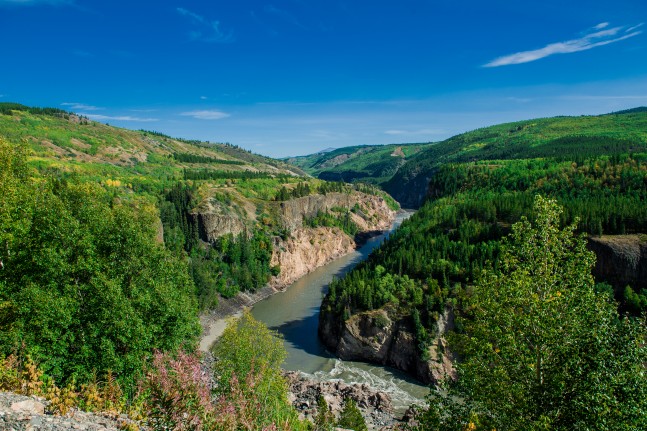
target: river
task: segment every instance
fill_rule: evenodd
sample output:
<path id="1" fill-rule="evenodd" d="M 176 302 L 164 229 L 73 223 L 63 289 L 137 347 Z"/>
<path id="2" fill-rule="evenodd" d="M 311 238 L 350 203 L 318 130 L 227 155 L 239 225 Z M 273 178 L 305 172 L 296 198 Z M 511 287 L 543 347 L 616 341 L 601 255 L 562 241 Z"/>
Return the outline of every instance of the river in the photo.
<path id="1" fill-rule="evenodd" d="M 340 379 L 348 383 L 364 383 L 391 395 L 396 412 L 401 413 L 412 403 L 422 404 L 429 388 L 396 370 L 386 367 L 351 361 L 343 361 L 330 354 L 320 341 L 317 333 L 320 303 L 333 277 L 341 277 L 362 261 L 406 218 L 411 215 L 411 212 L 398 214 L 391 231 L 368 240 L 361 248 L 311 272 L 298 280 L 287 288 L 285 292 L 278 293 L 254 305 L 251 315 L 283 335 L 288 356 L 283 365 L 284 369 L 298 371 L 322 380 Z"/>

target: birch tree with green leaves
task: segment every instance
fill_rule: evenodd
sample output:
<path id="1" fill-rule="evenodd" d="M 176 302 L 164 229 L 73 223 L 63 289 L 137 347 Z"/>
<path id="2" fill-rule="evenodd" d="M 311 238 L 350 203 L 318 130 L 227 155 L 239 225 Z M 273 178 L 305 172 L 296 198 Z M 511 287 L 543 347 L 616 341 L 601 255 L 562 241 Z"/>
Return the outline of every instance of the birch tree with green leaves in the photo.
<path id="1" fill-rule="evenodd" d="M 429 409 L 421 416 L 422 429 L 463 430 L 634 430 L 647 429 L 647 377 L 644 372 L 647 358 L 645 321 L 618 316 L 616 305 L 608 295 L 596 292 L 591 272 L 596 256 L 586 248 L 586 238 L 574 235 L 575 225 L 559 228 L 560 208 L 554 200 L 537 196 L 534 205 L 534 224 L 525 218 L 513 225 L 512 232 L 503 243 L 499 271 L 485 270 L 465 300 L 463 323 L 464 331 L 451 341 L 460 356 L 457 381 L 446 381 L 446 387 L 432 392 Z"/>

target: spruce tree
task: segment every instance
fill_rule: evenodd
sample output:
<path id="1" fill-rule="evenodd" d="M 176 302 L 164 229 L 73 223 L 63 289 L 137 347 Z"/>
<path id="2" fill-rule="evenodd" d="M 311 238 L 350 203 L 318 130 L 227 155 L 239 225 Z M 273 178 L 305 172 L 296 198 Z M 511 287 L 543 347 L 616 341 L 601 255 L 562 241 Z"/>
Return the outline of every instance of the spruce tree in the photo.
<path id="1" fill-rule="evenodd" d="M 344 404 L 344 406 L 337 424 L 338 427 L 357 431 L 368 431 L 368 429 L 364 419 L 354 400 L 350 398 L 346 398 Z"/>

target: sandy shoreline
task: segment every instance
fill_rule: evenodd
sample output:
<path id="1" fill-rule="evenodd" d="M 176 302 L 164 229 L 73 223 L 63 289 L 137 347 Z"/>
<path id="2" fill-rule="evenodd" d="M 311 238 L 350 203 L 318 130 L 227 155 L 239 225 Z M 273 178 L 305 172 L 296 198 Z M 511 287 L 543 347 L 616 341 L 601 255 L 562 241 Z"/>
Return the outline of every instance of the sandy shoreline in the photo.
<path id="1" fill-rule="evenodd" d="M 242 314 L 242 310 L 228 317 L 212 320 L 205 328 L 202 335 L 199 346 L 199 351 L 204 352 L 208 352 L 212 346 L 215 341 L 222 335 L 227 326 L 229 321 L 233 318 L 239 318 Z"/>

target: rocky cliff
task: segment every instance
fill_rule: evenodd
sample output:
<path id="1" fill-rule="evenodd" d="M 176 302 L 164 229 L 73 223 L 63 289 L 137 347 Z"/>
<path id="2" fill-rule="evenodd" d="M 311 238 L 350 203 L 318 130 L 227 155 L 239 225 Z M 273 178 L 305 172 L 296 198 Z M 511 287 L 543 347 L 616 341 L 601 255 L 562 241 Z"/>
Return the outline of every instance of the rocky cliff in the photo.
<path id="1" fill-rule="evenodd" d="M 357 246 L 356 241 L 340 229 L 327 227 L 309 228 L 303 225 L 304 218 L 314 217 L 319 212 L 328 212 L 338 208 L 353 210 L 350 216 L 362 234 L 371 234 L 389 229 L 395 218 L 395 211 L 390 209 L 383 198 L 358 192 L 350 193 L 329 193 L 325 195 L 312 195 L 280 203 L 280 215 L 283 226 L 291 233 L 286 239 L 275 237 L 271 265 L 279 265 L 281 270 L 279 276 L 273 278 L 271 285 L 281 288 L 288 285 L 309 272 L 353 250 Z"/>
<path id="2" fill-rule="evenodd" d="M 396 310 L 392 307 L 388 306 L 382 309 L 359 313 L 344 321 L 340 320 L 332 313 L 323 308 L 320 314 L 319 333 L 324 344 L 341 358 L 347 360 L 359 360 L 391 366 L 411 374 L 426 384 L 435 383 L 447 375 L 453 376 L 452 355 L 448 350 L 445 335 L 453 326 L 453 314 L 449 309 L 438 319 L 435 338 L 429 347 L 424 359 L 418 350 L 410 317 Z"/>
<path id="3" fill-rule="evenodd" d="M 270 285 L 276 288 L 283 288 L 309 272 L 353 250 L 356 246 L 357 239 L 389 229 L 395 217 L 395 212 L 389 208 L 385 200 L 381 197 L 353 191 L 349 193 L 338 193 L 316 194 L 281 202 L 271 202 L 277 215 L 277 222 L 288 232 L 287 236 L 274 238 L 271 266 L 278 265 L 281 270 L 280 275 L 272 279 Z M 211 197 L 202 202 L 191 214 L 194 223 L 197 227 L 200 239 L 206 242 L 214 242 L 218 237 L 228 234 L 238 235 L 251 225 L 250 211 L 235 204 L 227 205 Z M 314 217 L 320 212 L 329 212 L 340 209 L 351 211 L 351 219 L 359 229 L 358 238 L 352 238 L 340 229 L 324 227 L 312 228 L 304 227 L 304 218 Z"/>
<path id="4" fill-rule="evenodd" d="M 400 203 L 403 208 L 419 208 L 433 192 L 429 187 L 430 182 L 437 169 L 424 166 L 417 165 L 413 162 L 407 164 L 395 174 L 391 180 L 384 184 L 384 189 Z"/>
<path id="5" fill-rule="evenodd" d="M 601 237 L 590 237 L 588 246 L 596 255 L 596 263 L 593 273 L 597 280 L 604 280 L 612 285 L 617 289 L 622 289 L 629 284 L 636 291 L 647 288 L 647 235 L 605 235 Z"/>
<path id="6" fill-rule="evenodd" d="M 356 403 L 366 421 L 369 429 L 394 429 L 393 427 L 398 421 L 395 416 L 391 400 L 388 394 L 373 389 L 365 384 L 347 384 L 341 381 L 323 381 L 312 378 L 298 372 L 287 371 L 283 374 L 288 383 L 290 403 L 299 411 L 301 419 L 308 419 L 313 422 L 318 413 L 317 402 L 319 395 L 323 397 L 334 416 L 338 419 L 345 399 L 353 399 Z"/>
<path id="7" fill-rule="evenodd" d="M 327 263 L 354 250 L 356 245 L 353 239 L 339 228 L 323 227 L 316 228 L 298 228 L 292 232 L 291 236 L 284 240 L 276 236 L 274 242 L 274 250 L 271 262 L 271 266 L 280 265 L 280 274 L 272 279 L 270 285 L 278 287 L 283 287 L 292 283 L 302 276 Z"/>
<path id="8" fill-rule="evenodd" d="M 198 232 L 200 239 L 206 242 L 212 242 L 221 236 L 228 234 L 238 235 L 245 229 L 246 221 L 242 216 L 231 207 L 215 199 L 211 198 L 204 201 L 191 214 L 194 223 L 198 228 Z"/>
<path id="9" fill-rule="evenodd" d="M 388 207 L 385 200 L 381 197 L 357 192 L 350 193 L 332 193 L 311 195 L 280 203 L 279 211 L 282 224 L 287 230 L 293 230 L 303 227 L 303 219 L 316 216 L 318 212 L 328 212 L 335 208 L 343 208 L 349 210 L 357 208 L 353 215 L 353 220 L 359 227 L 361 231 L 381 231 L 389 228 L 395 217 L 395 212 Z"/>

